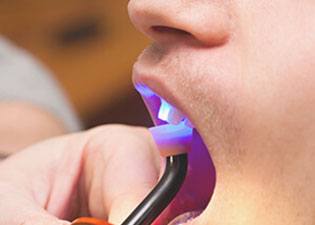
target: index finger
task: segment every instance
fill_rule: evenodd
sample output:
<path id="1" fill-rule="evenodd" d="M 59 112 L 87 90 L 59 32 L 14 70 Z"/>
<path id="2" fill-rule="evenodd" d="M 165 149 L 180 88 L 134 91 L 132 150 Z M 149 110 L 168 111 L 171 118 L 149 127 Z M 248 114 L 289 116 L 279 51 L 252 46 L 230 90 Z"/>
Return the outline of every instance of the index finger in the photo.
<path id="1" fill-rule="evenodd" d="M 85 196 L 87 196 L 87 203 L 91 216 L 99 218 L 107 218 L 111 222 L 117 224 L 123 221 L 136 206 L 141 202 L 154 186 L 157 182 L 160 174 L 161 162 L 161 158 L 157 150 L 150 132 L 144 128 L 134 128 L 118 125 L 114 126 L 107 126 L 106 129 L 95 131 L 85 149 L 84 162 L 84 184 Z"/>

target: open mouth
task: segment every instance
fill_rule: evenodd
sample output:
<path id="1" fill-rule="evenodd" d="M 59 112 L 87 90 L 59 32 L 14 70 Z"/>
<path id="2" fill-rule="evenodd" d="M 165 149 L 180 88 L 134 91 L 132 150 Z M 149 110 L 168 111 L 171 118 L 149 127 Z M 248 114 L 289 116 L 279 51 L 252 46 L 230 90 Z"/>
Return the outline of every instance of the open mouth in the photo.
<path id="1" fill-rule="evenodd" d="M 136 87 L 137 91 L 141 94 L 148 109 L 155 125 L 160 125 L 169 123 L 170 124 L 177 125 L 182 122 L 183 122 L 188 126 L 192 128 L 194 128 L 190 121 L 189 121 L 187 117 L 175 107 L 170 104 L 165 100 L 157 94 L 153 92 L 150 88 L 145 85 L 141 84 L 137 84 Z"/>
<path id="2" fill-rule="evenodd" d="M 215 170 L 207 148 L 201 138 L 196 128 L 184 114 L 174 106 L 170 104 L 164 99 L 154 92 L 148 87 L 142 84 L 137 84 L 136 88 L 142 96 L 147 107 L 151 115 L 153 121 L 155 125 L 169 124 L 178 127 L 182 126 L 186 132 L 192 131 L 186 134 L 191 137 L 191 144 L 188 158 L 189 162 L 188 173 L 182 188 L 168 207 L 163 212 L 154 223 L 154 225 L 164 225 L 169 224 L 176 225 L 185 223 L 200 215 L 201 212 L 206 208 L 210 201 L 215 185 Z M 166 150 L 166 155 L 178 154 L 181 151 L 177 149 L 173 150 L 174 152 L 169 152 L 172 150 Z"/>

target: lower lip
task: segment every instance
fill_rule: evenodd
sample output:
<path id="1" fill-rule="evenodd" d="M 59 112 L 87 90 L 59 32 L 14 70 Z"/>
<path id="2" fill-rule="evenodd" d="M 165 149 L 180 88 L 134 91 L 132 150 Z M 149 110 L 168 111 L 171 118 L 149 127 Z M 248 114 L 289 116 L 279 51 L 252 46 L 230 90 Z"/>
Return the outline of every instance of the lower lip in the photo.
<path id="1" fill-rule="evenodd" d="M 171 203 L 163 212 L 159 217 L 153 224 L 156 225 L 161 225 L 172 224 L 170 225 L 186 224 L 193 220 L 197 216 L 207 207 L 209 203 L 214 189 L 215 183 L 215 169 L 206 147 L 201 138 L 198 132 L 194 129 L 192 144 L 192 149 L 189 155 L 189 165 L 190 169 L 185 181 L 181 189 Z"/>

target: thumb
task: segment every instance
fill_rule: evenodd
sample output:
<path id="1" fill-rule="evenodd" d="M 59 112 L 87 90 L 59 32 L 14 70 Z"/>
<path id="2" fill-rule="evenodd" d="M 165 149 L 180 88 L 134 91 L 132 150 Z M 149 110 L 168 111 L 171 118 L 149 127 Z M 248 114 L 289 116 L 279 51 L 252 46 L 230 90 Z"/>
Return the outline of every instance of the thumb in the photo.
<path id="1" fill-rule="evenodd" d="M 92 139 L 87 147 L 91 153 L 91 149 L 93 154 L 88 154 L 85 170 L 87 174 L 91 174 L 90 179 L 88 177 L 89 188 L 86 190 L 90 190 L 89 207 L 92 216 L 100 218 L 104 218 L 99 207 L 104 207 L 107 219 L 112 224 L 121 224 L 133 210 L 146 196 L 152 189 L 158 181 L 160 173 L 160 168 L 161 158 L 156 148 L 151 135 L 147 129 L 139 128 L 129 128 L 113 127 L 108 134 L 108 128 L 105 134 L 101 133 L 101 139 Z M 103 141 L 105 136 L 110 137 Z"/>

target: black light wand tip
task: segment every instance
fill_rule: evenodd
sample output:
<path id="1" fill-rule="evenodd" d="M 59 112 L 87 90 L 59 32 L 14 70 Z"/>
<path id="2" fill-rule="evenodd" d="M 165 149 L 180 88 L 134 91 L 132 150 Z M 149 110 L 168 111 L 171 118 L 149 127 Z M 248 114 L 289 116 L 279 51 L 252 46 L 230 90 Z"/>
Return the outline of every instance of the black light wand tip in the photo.
<path id="1" fill-rule="evenodd" d="M 158 183 L 154 188 L 148 195 L 140 204 L 128 217 L 121 225 L 150 225 L 162 212 L 170 203 L 173 199 L 180 189 L 185 179 L 187 173 L 188 161 L 188 154 L 180 154 L 182 155 L 171 156 L 166 158 L 166 166 L 165 171 L 162 177 Z"/>

